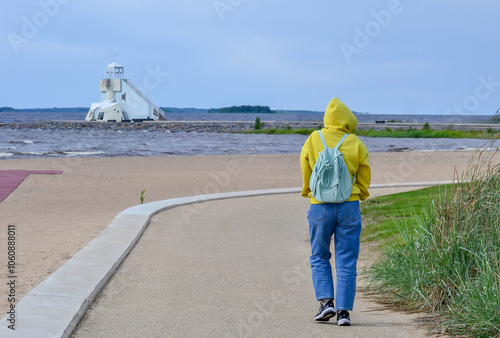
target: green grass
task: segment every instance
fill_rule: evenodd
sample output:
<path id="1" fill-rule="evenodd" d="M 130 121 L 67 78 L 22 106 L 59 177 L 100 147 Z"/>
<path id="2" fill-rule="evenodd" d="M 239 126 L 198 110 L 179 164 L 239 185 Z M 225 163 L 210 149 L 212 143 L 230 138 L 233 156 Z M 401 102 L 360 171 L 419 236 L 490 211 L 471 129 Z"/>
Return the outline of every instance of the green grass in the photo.
<path id="1" fill-rule="evenodd" d="M 284 129 L 268 128 L 270 129 L 261 129 L 245 131 L 244 131 L 240 133 L 247 134 L 293 134 L 308 135 L 312 133 L 312 132 L 322 128 L 312 129 L 292 129 L 288 128 Z"/>
<path id="2" fill-rule="evenodd" d="M 498 130 L 489 129 L 487 132 L 479 131 L 474 131 L 450 130 L 452 129 L 444 130 L 433 130 L 425 128 L 421 130 L 414 129 L 400 130 L 392 130 L 388 128 L 379 131 L 371 129 L 369 130 L 355 130 L 354 133 L 359 136 L 374 137 L 412 138 L 467 138 L 490 139 L 498 138 L 500 131 L 500 125 Z M 283 129 L 271 128 L 246 131 L 241 132 L 247 134 L 294 134 L 309 135 L 314 131 L 321 128 L 320 127 L 313 129 L 293 129 L 287 128 Z"/>
<path id="3" fill-rule="evenodd" d="M 500 131 L 491 130 L 486 132 L 469 130 L 470 131 L 462 130 L 453 130 L 449 129 L 445 130 L 437 130 L 425 129 L 419 130 L 415 129 L 399 130 L 391 130 L 389 129 L 378 131 L 372 129 L 368 130 L 356 130 L 355 134 L 359 136 L 376 137 L 410 138 L 468 138 L 491 139 L 498 137 Z"/>
<path id="4" fill-rule="evenodd" d="M 362 242 L 377 240 L 375 241 L 383 241 L 398 238 L 399 231 L 395 220 L 404 220 L 409 223 L 416 224 L 419 218 L 421 218 L 429 207 L 429 201 L 437 197 L 445 190 L 450 188 L 450 186 L 436 186 L 408 192 L 389 195 L 367 200 L 361 204 L 361 212 L 363 216 L 364 228 L 362 234 Z"/>
<path id="5" fill-rule="evenodd" d="M 491 158 L 474 162 L 461 180 L 469 182 L 446 187 L 425 189 L 408 193 L 383 197 L 370 201 L 362 207 L 367 220 L 364 239 L 384 239 L 385 247 L 381 260 L 368 269 L 369 289 L 378 294 L 382 301 L 407 309 L 439 314 L 440 318 L 435 331 L 448 334 L 481 337 L 500 337 L 500 164 L 491 165 Z M 392 224 L 384 221 L 392 217 Z"/>

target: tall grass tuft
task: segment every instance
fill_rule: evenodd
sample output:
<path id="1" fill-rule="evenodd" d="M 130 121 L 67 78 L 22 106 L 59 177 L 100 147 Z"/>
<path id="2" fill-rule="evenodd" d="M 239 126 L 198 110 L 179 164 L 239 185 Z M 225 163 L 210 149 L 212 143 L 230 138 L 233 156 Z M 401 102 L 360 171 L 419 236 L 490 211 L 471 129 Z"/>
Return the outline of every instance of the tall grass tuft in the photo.
<path id="1" fill-rule="evenodd" d="M 500 336 L 500 164 L 492 165 L 492 159 L 496 154 L 487 159 L 482 151 L 472 162 L 461 180 L 450 187 L 441 191 L 438 198 L 433 199 L 424 217 L 420 217 L 414 225 L 401 219 L 396 221 L 403 240 L 392 245 L 384 254 L 382 260 L 369 269 L 369 288 L 382 296 L 384 301 L 412 310 L 441 313 L 442 317 L 439 326 L 440 331 L 450 334 L 484 337 Z"/>

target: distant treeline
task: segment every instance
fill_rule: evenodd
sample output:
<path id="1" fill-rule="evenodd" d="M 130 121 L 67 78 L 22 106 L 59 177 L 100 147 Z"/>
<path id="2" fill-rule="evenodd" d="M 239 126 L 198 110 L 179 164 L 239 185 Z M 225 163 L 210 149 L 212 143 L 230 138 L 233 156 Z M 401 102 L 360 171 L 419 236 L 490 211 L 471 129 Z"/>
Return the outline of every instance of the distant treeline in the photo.
<path id="1" fill-rule="evenodd" d="M 208 113 L 243 113 L 262 114 L 277 113 L 281 114 L 288 113 L 306 114 L 311 113 L 324 113 L 319 111 L 301 110 L 272 110 L 267 106 L 261 106 L 244 105 L 240 106 L 235 106 L 219 108 L 189 108 L 167 107 L 160 107 L 166 113 L 176 113 L 180 114 L 191 113 L 205 114 Z M 82 107 L 60 108 L 56 107 L 48 108 L 21 108 L 21 109 L 10 107 L 0 107 L 0 112 L 41 113 L 87 113 L 90 107 Z M 356 115 L 361 114 L 368 114 L 364 113 L 354 112 Z"/>
<path id="2" fill-rule="evenodd" d="M 167 107 L 159 107 L 166 113 L 176 113 L 180 114 L 189 113 L 194 113 L 203 114 L 207 113 L 209 109 L 203 108 L 187 108 Z"/>
<path id="3" fill-rule="evenodd" d="M 272 110 L 267 106 L 258 106 L 245 105 L 241 106 L 236 106 L 221 108 L 213 108 L 209 109 L 201 108 L 187 108 L 165 107 L 160 108 L 166 113 L 197 113 L 201 114 L 210 113 L 254 113 L 261 114 L 268 113 L 297 113 L 301 114 L 314 113 L 323 113 L 318 111 L 298 110 Z"/>
<path id="4" fill-rule="evenodd" d="M 241 106 L 235 106 L 220 108 L 213 108 L 209 110 L 209 113 L 250 113 L 263 114 L 276 113 L 267 106 L 259 106 L 243 105 Z"/>
<path id="5" fill-rule="evenodd" d="M 68 112 L 73 113 L 88 112 L 89 108 L 90 107 L 83 107 L 61 108 L 55 108 L 57 107 L 49 108 L 28 108 L 18 109 L 11 107 L 0 107 L 0 112 L 9 112 L 32 113 L 66 113 Z"/>

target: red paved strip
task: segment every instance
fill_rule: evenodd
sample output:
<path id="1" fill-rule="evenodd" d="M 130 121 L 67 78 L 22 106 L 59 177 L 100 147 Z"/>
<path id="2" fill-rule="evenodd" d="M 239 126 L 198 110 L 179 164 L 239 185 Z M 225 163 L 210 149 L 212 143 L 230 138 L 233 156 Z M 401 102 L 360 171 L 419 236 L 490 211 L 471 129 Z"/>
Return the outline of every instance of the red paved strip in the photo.
<path id="1" fill-rule="evenodd" d="M 8 197 L 30 174 L 62 174 L 64 171 L 60 171 L 28 170 L 0 170 L 0 203 Z"/>

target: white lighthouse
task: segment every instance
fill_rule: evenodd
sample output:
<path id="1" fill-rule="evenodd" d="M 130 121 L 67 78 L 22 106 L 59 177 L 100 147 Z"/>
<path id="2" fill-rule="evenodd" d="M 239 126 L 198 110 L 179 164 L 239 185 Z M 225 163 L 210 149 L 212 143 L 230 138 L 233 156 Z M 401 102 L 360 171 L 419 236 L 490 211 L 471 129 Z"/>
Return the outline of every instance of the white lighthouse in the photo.
<path id="1" fill-rule="evenodd" d="M 100 94 L 98 102 L 92 104 L 86 117 L 86 121 L 106 121 L 110 122 L 160 120 L 165 120 L 163 111 L 150 100 L 136 87 L 127 79 L 124 79 L 124 67 L 114 62 L 105 67 L 105 78 L 100 80 Z"/>

